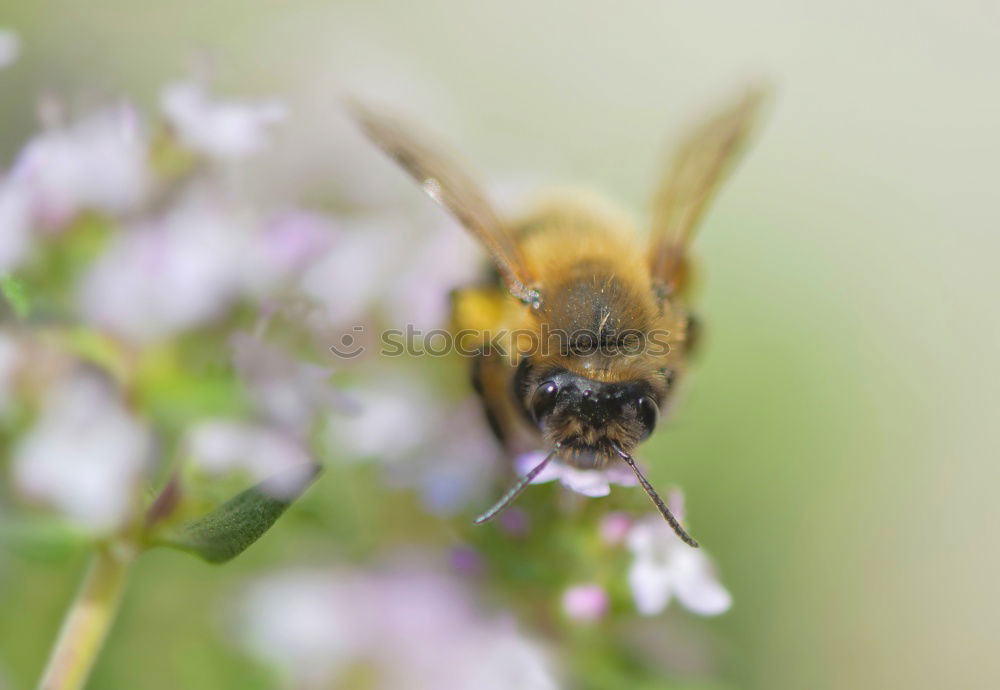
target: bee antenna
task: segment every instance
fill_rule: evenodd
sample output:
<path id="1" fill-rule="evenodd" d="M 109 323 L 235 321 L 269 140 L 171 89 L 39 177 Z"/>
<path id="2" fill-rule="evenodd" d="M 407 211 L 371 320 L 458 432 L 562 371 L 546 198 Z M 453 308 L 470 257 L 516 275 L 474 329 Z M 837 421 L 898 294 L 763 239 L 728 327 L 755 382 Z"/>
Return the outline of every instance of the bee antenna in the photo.
<path id="1" fill-rule="evenodd" d="M 685 530 L 643 474 L 632 457 L 616 444 L 612 444 L 615 451 L 630 467 L 647 494 L 679 538 L 693 548 L 698 548 L 699 544 Z"/>
<path id="2" fill-rule="evenodd" d="M 479 525 L 484 524 L 495 517 L 508 507 L 541 472 L 548 464 L 555 455 L 559 449 L 558 443 L 555 449 L 536 465 L 509 490 L 488 510 L 479 516 L 474 520 L 474 524 Z"/>

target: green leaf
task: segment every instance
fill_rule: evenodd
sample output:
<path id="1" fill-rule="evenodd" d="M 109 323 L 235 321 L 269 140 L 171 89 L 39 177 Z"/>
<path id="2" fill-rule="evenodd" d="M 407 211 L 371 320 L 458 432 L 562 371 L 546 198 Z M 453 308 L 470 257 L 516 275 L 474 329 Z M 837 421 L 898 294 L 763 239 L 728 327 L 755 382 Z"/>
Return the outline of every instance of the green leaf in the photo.
<path id="1" fill-rule="evenodd" d="M 320 468 L 316 465 L 306 465 L 287 470 L 235 496 L 202 517 L 152 539 L 152 545 L 168 546 L 194 554 L 211 563 L 221 563 L 230 560 L 241 553 L 261 537 L 305 490 L 318 475 Z"/>
<path id="2" fill-rule="evenodd" d="M 0 278 L 0 290 L 10 305 L 15 314 L 21 319 L 26 318 L 30 311 L 30 301 L 27 289 L 23 281 L 13 276 L 7 275 Z"/>

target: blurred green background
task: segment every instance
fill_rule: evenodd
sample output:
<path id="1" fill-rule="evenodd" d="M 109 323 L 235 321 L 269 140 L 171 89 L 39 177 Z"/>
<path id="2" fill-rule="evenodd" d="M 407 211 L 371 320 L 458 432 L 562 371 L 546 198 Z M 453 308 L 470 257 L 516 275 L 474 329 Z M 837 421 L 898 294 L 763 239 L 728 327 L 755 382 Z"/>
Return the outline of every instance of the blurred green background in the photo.
<path id="1" fill-rule="evenodd" d="M 345 91 L 413 95 L 401 107 L 442 133 L 486 179 L 549 180 L 597 188 L 639 215 L 644 213 L 667 138 L 748 80 L 765 77 L 776 94 L 757 142 L 710 214 L 696 245 L 703 269 L 700 309 L 708 334 L 685 400 L 669 426 L 645 447 L 656 483 L 683 485 L 698 538 L 710 547 L 736 603 L 728 615 L 698 624 L 721 650 L 720 688 L 994 688 L 1000 683 L 998 640 L 1000 560 L 995 537 L 998 393 L 1000 205 L 996 193 L 1000 155 L 1000 4 L 986 0 L 799 3 L 788 1 L 687 3 L 646 1 L 465 3 L 454 0 L 165 3 L 2 0 L 0 22 L 20 33 L 24 53 L 16 66 L 0 73 L 0 154 L 6 163 L 34 128 L 35 102 L 51 91 L 84 103 L 125 93 L 152 107 L 160 86 L 208 60 L 227 92 L 281 96 L 293 111 L 273 161 L 274 177 L 319 201 L 350 176 L 351 162 L 323 125 Z M 298 534 L 296 523 L 336 509 L 340 487 L 328 477 L 304 503 L 231 567 L 216 568 L 163 551 L 143 558 L 92 684 L 93 688 L 270 687 L 268 674 L 220 640 L 225 594 L 251 571 L 287 561 L 319 561 L 336 547 Z M 0 565 L 0 659 L 15 689 L 34 682 L 85 560 L 82 554 L 54 567 L 37 559 L 8 556 Z"/>

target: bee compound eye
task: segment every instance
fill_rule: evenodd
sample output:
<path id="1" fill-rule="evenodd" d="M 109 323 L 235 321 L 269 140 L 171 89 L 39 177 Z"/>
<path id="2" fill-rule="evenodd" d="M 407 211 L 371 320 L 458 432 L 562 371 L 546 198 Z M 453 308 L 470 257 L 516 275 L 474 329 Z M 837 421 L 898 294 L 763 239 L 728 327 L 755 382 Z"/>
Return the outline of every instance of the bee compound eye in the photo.
<path id="1" fill-rule="evenodd" d="M 657 423 L 659 414 L 658 407 L 653 399 L 647 396 L 641 396 L 636 403 L 637 405 L 638 419 L 643 428 L 642 437 L 644 439 L 650 435 L 655 428 Z"/>
<path id="2" fill-rule="evenodd" d="M 536 423 L 541 424 L 544 418 L 554 409 L 559 388 L 555 383 L 551 381 L 538 386 L 532 395 L 530 403 L 531 414 Z"/>

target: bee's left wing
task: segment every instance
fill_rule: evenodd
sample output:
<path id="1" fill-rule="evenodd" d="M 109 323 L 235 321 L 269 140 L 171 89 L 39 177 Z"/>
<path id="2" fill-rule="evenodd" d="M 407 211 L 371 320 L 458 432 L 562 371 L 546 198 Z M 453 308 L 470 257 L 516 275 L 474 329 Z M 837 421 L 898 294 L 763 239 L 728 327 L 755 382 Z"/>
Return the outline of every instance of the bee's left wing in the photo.
<path id="1" fill-rule="evenodd" d="M 747 140 L 764 96 L 763 89 L 753 89 L 746 92 L 742 99 L 708 120 L 682 141 L 669 168 L 658 189 L 654 202 L 649 260 L 653 279 L 667 290 L 668 294 L 680 288 L 683 279 L 686 248 L 708 203 Z"/>
<path id="2" fill-rule="evenodd" d="M 517 298 L 525 302 L 537 301 L 537 296 L 531 288 L 533 279 L 526 267 L 508 226 L 495 211 L 492 205 L 471 178 L 444 154 L 423 142 L 420 138 L 394 119 L 377 114 L 357 103 L 349 105 L 356 118 L 370 139 L 401 165 L 421 186 L 428 195 L 451 212 L 453 216 L 483 244 L 489 252 L 508 290 Z"/>

